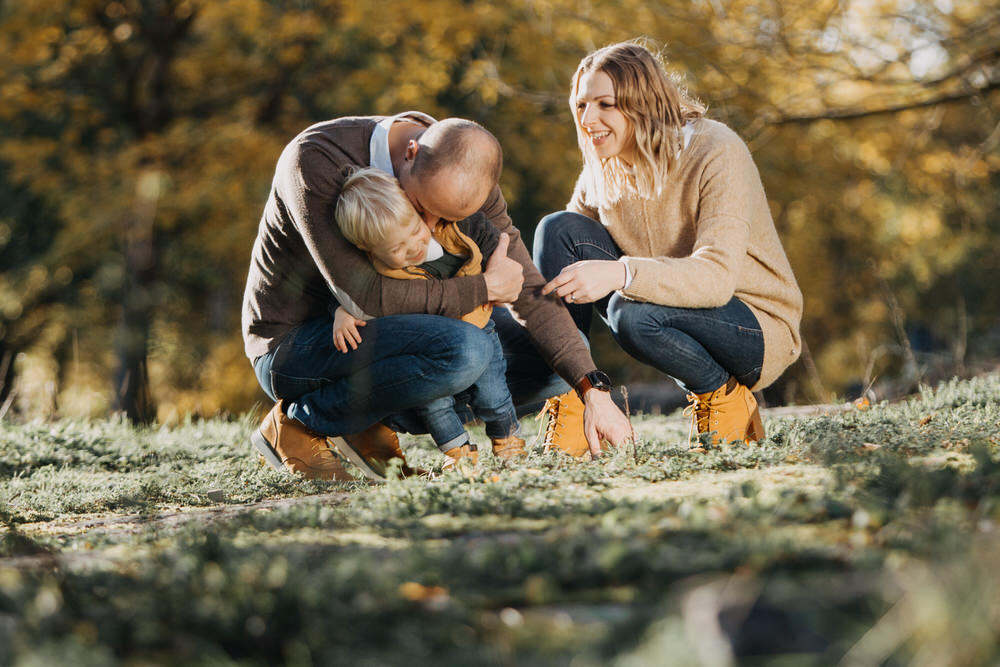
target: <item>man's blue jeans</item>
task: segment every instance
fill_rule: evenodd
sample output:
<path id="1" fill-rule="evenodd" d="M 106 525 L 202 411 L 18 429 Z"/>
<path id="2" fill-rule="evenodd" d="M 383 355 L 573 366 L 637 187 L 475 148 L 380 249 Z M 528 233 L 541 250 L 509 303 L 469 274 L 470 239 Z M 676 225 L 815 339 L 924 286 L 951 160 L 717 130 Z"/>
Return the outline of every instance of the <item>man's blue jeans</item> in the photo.
<path id="1" fill-rule="evenodd" d="M 477 380 L 459 396 L 458 403 L 471 409 L 472 414 L 484 422 L 486 435 L 491 438 L 505 438 L 519 431 L 519 422 L 506 381 L 506 364 L 501 343 L 495 331 L 495 324 L 491 320 L 482 330 L 490 339 L 492 352 L 487 367 Z M 393 416 L 385 421 L 395 430 L 413 433 L 428 432 L 443 453 L 468 442 L 468 436 L 463 423 L 470 417 L 464 409 L 459 416 L 455 397 L 447 396 L 433 400 L 423 406 Z"/>
<path id="2" fill-rule="evenodd" d="M 630 355 L 672 377 L 686 390 L 697 393 L 713 391 L 723 385 L 732 374 L 744 386 L 753 386 L 759 379 L 764 350 L 763 336 L 758 321 L 748 307 L 735 296 L 724 306 L 713 308 L 684 308 L 633 301 L 614 293 L 593 304 L 568 304 L 568 309 L 578 327 L 585 335 L 589 334 L 592 314 L 595 308 L 608 325 L 616 341 Z M 565 267 L 582 260 L 616 260 L 623 254 L 604 227 L 590 218 L 573 212 L 563 211 L 545 216 L 536 228 L 533 257 L 543 276 L 550 281 Z"/>
<path id="3" fill-rule="evenodd" d="M 254 360 L 254 368 L 261 386 L 273 400 L 286 399 L 286 414 L 317 432 L 331 436 L 360 432 L 393 414 L 428 404 L 437 399 L 451 396 L 469 387 L 481 376 L 493 357 L 494 343 L 492 337 L 476 326 L 454 319 L 431 315 L 414 314 L 382 317 L 372 320 L 361 330 L 362 340 L 357 349 L 344 354 L 333 347 L 332 317 L 323 317 L 306 323 L 292 331 L 273 351 Z"/>
<path id="4" fill-rule="evenodd" d="M 273 350 L 253 361 L 259 383 L 271 400 L 286 400 L 286 413 L 317 432 L 332 436 L 359 432 L 382 420 L 395 430 L 416 433 L 428 432 L 413 410 L 441 400 L 451 401 L 461 421 L 470 421 L 476 417 L 468 408 L 474 397 L 469 389 L 496 361 L 496 338 L 500 339 L 503 350 L 507 385 L 519 416 L 536 409 L 546 398 L 569 391 L 568 385 L 541 359 L 526 331 L 505 308 L 495 307 L 493 313 L 494 333 L 452 318 L 423 314 L 387 316 L 371 320 L 361 329 L 362 341 L 357 350 L 342 354 L 332 344 L 332 317 L 318 318 L 295 329 Z"/>

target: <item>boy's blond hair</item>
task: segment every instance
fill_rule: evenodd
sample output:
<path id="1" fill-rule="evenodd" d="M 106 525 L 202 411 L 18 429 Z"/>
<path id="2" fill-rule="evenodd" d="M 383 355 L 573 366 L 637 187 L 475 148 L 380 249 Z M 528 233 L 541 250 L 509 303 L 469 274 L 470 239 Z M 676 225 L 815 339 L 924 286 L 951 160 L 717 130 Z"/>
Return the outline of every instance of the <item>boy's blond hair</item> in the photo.
<path id="1" fill-rule="evenodd" d="M 344 237 L 358 248 L 368 251 L 384 240 L 389 230 L 409 220 L 416 213 L 396 178 L 377 168 L 370 167 L 357 169 L 345 180 L 335 211 L 336 221 Z"/>

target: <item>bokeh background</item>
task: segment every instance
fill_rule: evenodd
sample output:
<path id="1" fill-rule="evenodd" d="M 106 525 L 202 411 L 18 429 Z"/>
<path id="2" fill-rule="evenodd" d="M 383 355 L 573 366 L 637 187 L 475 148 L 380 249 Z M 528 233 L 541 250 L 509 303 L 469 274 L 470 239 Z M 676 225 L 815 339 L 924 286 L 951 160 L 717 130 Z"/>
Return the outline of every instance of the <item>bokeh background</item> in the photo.
<path id="1" fill-rule="evenodd" d="M 501 3 L 454 0 L 0 0 L 0 413 L 8 418 L 96 416 L 119 410 L 133 420 L 170 422 L 196 416 L 242 413 L 263 399 L 241 347 L 240 305 L 250 252 L 276 160 L 285 143 L 310 123 L 342 115 L 389 114 L 410 109 L 477 120 L 495 133 L 506 151 L 502 187 L 515 222 L 529 241 L 538 218 L 565 205 L 581 163 L 567 103 L 569 78 L 583 54 L 607 43 L 644 35 L 717 119 L 729 124 L 748 142 L 760 169 L 779 231 L 805 296 L 804 357 L 765 395 L 769 403 L 808 403 L 855 397 L 870 389 L 887 398 L 910 391 L 920 383 L 993 369 L 1000 354 L 1000 203 L 1000 2 L 994 0 L 511 0 Z M 629 360 L 598 332 L 594 355 L 617 379 L 638 383 L 663 381 L 654 372 Z"/>

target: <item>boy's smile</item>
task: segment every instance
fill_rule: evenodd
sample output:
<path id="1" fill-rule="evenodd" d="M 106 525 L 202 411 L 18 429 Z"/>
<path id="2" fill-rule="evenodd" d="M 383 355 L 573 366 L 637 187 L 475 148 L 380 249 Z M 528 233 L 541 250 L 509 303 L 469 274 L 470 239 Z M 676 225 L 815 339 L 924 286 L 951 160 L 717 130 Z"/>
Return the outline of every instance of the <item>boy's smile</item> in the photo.
<path id="1" fill-rule="evenodd" d="M 370 254 L 389 268 L 399 269 L 420 264 L 426 259 L 431 232 L 427 224 L 414 212 L 413 216 L 408 221 L 393 227 L 387 231 L 384 239 L 369 250 Z"/>

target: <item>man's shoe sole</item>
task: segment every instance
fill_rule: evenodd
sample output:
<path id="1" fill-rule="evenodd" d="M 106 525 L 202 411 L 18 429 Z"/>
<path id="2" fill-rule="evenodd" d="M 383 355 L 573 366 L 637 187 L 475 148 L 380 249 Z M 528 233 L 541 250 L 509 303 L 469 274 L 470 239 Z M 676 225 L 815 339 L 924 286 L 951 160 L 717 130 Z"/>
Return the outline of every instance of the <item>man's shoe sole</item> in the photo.
<path id="1" fill-rule="evenodd" d="M 258 428 L 251 435 L 250 439 L 253 445 L 269 465 L 276 471 L 290 473 L 285 466 L 271 445 L 262 434 Z"/>
<path id="2" fill-rule="evenodd" d="M 373 469 L 370 464 L 362 457 L 341 437 L 329 437 L 328 441 L 333 443 L 338 451 L 357 467 L 358 467 L 367 478 L 373 481 L 380 482 L 385 482 L 386 478 Z"/>

